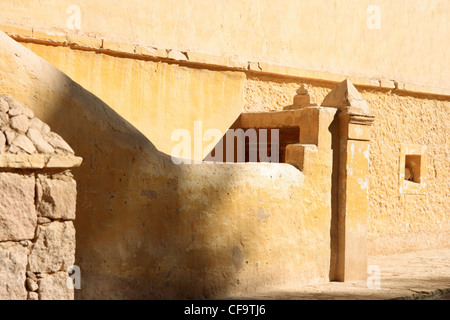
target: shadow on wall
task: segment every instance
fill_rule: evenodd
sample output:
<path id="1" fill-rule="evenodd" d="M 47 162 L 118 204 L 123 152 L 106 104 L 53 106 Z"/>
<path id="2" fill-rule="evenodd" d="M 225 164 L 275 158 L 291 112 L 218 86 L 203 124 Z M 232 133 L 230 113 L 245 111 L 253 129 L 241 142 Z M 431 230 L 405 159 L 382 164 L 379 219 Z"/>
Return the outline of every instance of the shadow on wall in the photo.
<path id="1" fill-rule="evenodd" d="M 77 85 L 71 84 L 66 93 L 53 102 L 54 108 L 46 121 L 71 144 L 78 155 L 84 158 L 83 166 L 73 171 L 78 183 L 78 203 L 75 224 L 77 235 L 76 262 L 82 270 L 82 290 L 76 292 L 76 299 L 93 299 L 204 298 L 227 293 L 227 284 L 234 282 L 232 273 L 211 279 L 206 276 L 217 263 L 211 259 L 232 257 L 232 248 L 219 248 L 211 253 L 211 247 L 188 251 L 194 242 L 203 240 L 198 238 L 210 233 L 202 218 L 205 211 L 214 206 L 215 192 L 211 186 L 227 184 L 227 175 L 221 175 L 215 183 L 214 176 L 209 176 L 208 190 L 194 185 L 202 182 L 200 175 L 194 180 L 195 171 L 187 165 L 174 165 L 170 157 L 158 151 L 150 141 L 98 98 Z M 199 191 L 208 196 L 206 200 L 193 202 L 190 193 Z"/>
<path id="2" fill-rule="evenodd" d="M 332 137 L 331 146 L 333 154 L 333 158 L 331 180 L 331 215 L 330 238 L 330 271 L 329 275 L 330 281 L 337 281 L 338 277 L 337 272 L 337 265 L 339 245 L 338 230 L 338 194 L 339 172 L 339 167 L 340 151 L 339 146 L 340 142 L 339 133 L 339 128 L 338 113 L 336 113 L 335 118 L 329 128 Z"/>
<path id="3" fill-rule="evenodd" d="M 98 98 L 75 83 L 52 66 L 0 32 L 0 91 L 8 93 L 32 108 L 37 116 L 50 125 L 52 130 L 60 134 L 84 160 L 82 166 L 73 171 L 78 184 L 77 216 L 75 223 L 77 234 L 76 263 L 81 269 L 81 289 L 76 292 L 76 299 L 123 299 L 202 298 L 225 294 L 228 285 L 234 281 L 232 271 L 224 270 L 221 275 L 208 280 L 205 272 L 214 266 L 213 259 L 232 259 L 233 248 L 219 248 L 213 252 L 192 245 L 200 237 L 207 237 L 209 225 L 201 225 L 208 219 L 203 219 L 205 211 L 214 205 L 215 197 L 200 198 L 192 203 L 186 201 L 185 194 L 200 191 L 205 194 L 213 195 L 221 190 L 209 190 L 204 187 L 193 187 L 182 181 L 197 170 L 185 165 L 175 166 L 168 155 L 160 153 L 150 141 Z M 206 186 L 223 186 L 227 184 L 227 175 L 210 176 L 206 174 L 202 177 L 210 181 Z"/>

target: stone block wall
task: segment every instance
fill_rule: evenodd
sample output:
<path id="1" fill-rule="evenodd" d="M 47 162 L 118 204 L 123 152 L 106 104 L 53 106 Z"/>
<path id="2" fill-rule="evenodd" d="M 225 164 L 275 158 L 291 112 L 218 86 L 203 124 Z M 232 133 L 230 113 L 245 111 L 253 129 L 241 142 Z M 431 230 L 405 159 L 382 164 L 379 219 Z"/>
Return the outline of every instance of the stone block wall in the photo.
<path id="1" fill-rule="evenodd" d="M 73 151 L 60 136 L 51 132 L 49 127 L 34 116 L 32 111 L 8 96 L 2 95 L 0 99 L 0 250 L 0 299 L 23 300 L 73 299 L 74 295 L 73 286 L 68 286 L 69 275 L 67 269 L 74 264 L 75 252 L 75 230 L 73 222 L 76 209 L 76 183 L 70 171 L 71 168 L 80 164 L 82 159 L 73 156 Z"/>

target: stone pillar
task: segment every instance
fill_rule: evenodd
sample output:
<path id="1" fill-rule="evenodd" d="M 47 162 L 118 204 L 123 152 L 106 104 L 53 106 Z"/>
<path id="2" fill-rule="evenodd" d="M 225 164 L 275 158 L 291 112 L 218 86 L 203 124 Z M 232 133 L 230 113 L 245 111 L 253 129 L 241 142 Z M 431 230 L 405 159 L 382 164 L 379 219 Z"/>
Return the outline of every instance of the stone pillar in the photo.
<path id="1" fill-rule="evenodd" d="M 311 95 L 303 84 L 297 91 L 297 95 L 294 98 L 293 105 L 284 109 L 294 111 L 294 121 L 300 128 L 299 142 L 296 144 L 290 144 L 286 146 L 285 162 L 295 166 L 305 174 L 315 176 L 327 176 L 331 168 L 331 154 L 332 136 L 330 130 L 330 126 L 335 116 L 336 110 L 331 108 L 324 108 L 315 104 L 315 97 Z"/>
<path id="2" fill-rule="evenodd" d="M 364 99 L 356 89 L 349 81 L 345 80 L 332 90 L 324 100 L 321 106 L 339 108 L 336 121 L 339 129 L 335 131 L 338 137 L 333 148 L 337 154 L 335 166 L 337 170 L 336 180 L 332 182 L 337 184 L 335 199 L 335 225 L 332 229 L 332 240 L 335 241 L 333 255 L 330 276 L 331 280 L 344 281 L 366 279 L 367 275 L 367 221 L 369 186 L 369 155 L 371 128 L 374 118 L 371 114 L 367 104 Z"/>
<path id="3" fill-rule="evenodd" d="M 6 95 L 0 95 L 0 299 L 23 300 L 74 299 L 74 289 L 67 286 L 68 276 L 68 268 L 74 264 L 75 256 L 75 231 L 73 223 L 76 207 L 76 183 L 69 169 L 81 165 L 82 158 L 76 157 L 68 144 L 58 135 L 50 131 L 50 127 L 35 117 L 30 109 Z"/>
<path id="4" fill-rule="evenodd" d="M 331 175 L 331 171 L 332 159 L 331 152 L 332 136 L 329 128 L 335 116 L 336 110 L 331 108 L 325 108 L 316 106 L 304 107 L 296 111 L 297 119 L 300 130 L 299 143 L 295 144 L 290 144 L 286 146 L 286 153 L 285 162 L 295 166 L 306 175 L 312 175 L 315 179 L 318 175 L 323 176 Z"/>

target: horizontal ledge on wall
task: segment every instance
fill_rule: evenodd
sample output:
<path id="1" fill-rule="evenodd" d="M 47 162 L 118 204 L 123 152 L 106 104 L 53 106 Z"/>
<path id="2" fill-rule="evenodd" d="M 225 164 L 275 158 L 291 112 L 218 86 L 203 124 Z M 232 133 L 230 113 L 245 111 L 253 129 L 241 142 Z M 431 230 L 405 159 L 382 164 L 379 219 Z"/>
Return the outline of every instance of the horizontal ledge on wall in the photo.
<path id="1" fill-rule="evenodd" d="M 244 60 L 234 56 L 226 57 L 188 51 L 184 52 L 171 49 L 166 49 L 120 42 L 94 37 L 88 35 L 70 34 L 64 32 L 44 30 L 6 25 L 0 25 L 0 29 L 17 41 L 60 46 L 68 46 L 75 49 L 96 51 L 101 53 L 144 60 L 151 59 L 166 62 L 174 62 L 187 65 L 226 69 L 232 71 L 242 71 L 257 74 L 269 74 L 281 77 L 288 77 L 319 81 L 335 83 L 339 83 L 345 79 L 350 80 L 355 86 L 371 88 L 381 90 L 387 90 L 425 94 L 429 95 L 450 96 L 450 89 L 409 83 L 388 79 L 370 79 L 362 77 L 347 76 L 330 72 L 310 70 L 262 62 Z"/>
<path id="2" fill-rule="evenodd" d="M 28 169 L 60 168 L 70 168 L 79 167 L 82 162 L 82 158 L 74 156 L 54 155 L 44 155 L 40 154 L 30 155 L 26 155 L 4 154 L 0 156 L 0 168 Z"/>

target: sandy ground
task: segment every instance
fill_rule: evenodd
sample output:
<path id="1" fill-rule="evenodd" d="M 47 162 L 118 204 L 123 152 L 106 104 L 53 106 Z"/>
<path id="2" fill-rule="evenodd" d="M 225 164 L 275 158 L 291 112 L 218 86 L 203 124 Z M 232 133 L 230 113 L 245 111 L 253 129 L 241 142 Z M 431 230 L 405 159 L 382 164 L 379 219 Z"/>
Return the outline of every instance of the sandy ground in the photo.
<path id="1" fill-rule="evenodd" d="M 368 281 L 358 281 L 342 283 L 334 282 L 320 284 L 296 286 L 292 285 L 274 288 L 264 292 L 260 292 L 239 296 L 227 297 L 231 299 L 272 300 L 369 300 L 392 299 L 417 299 L 450 300 L 450 248 L 403 253 L 391 255 L 373 256 L 368 258 Z"/>

